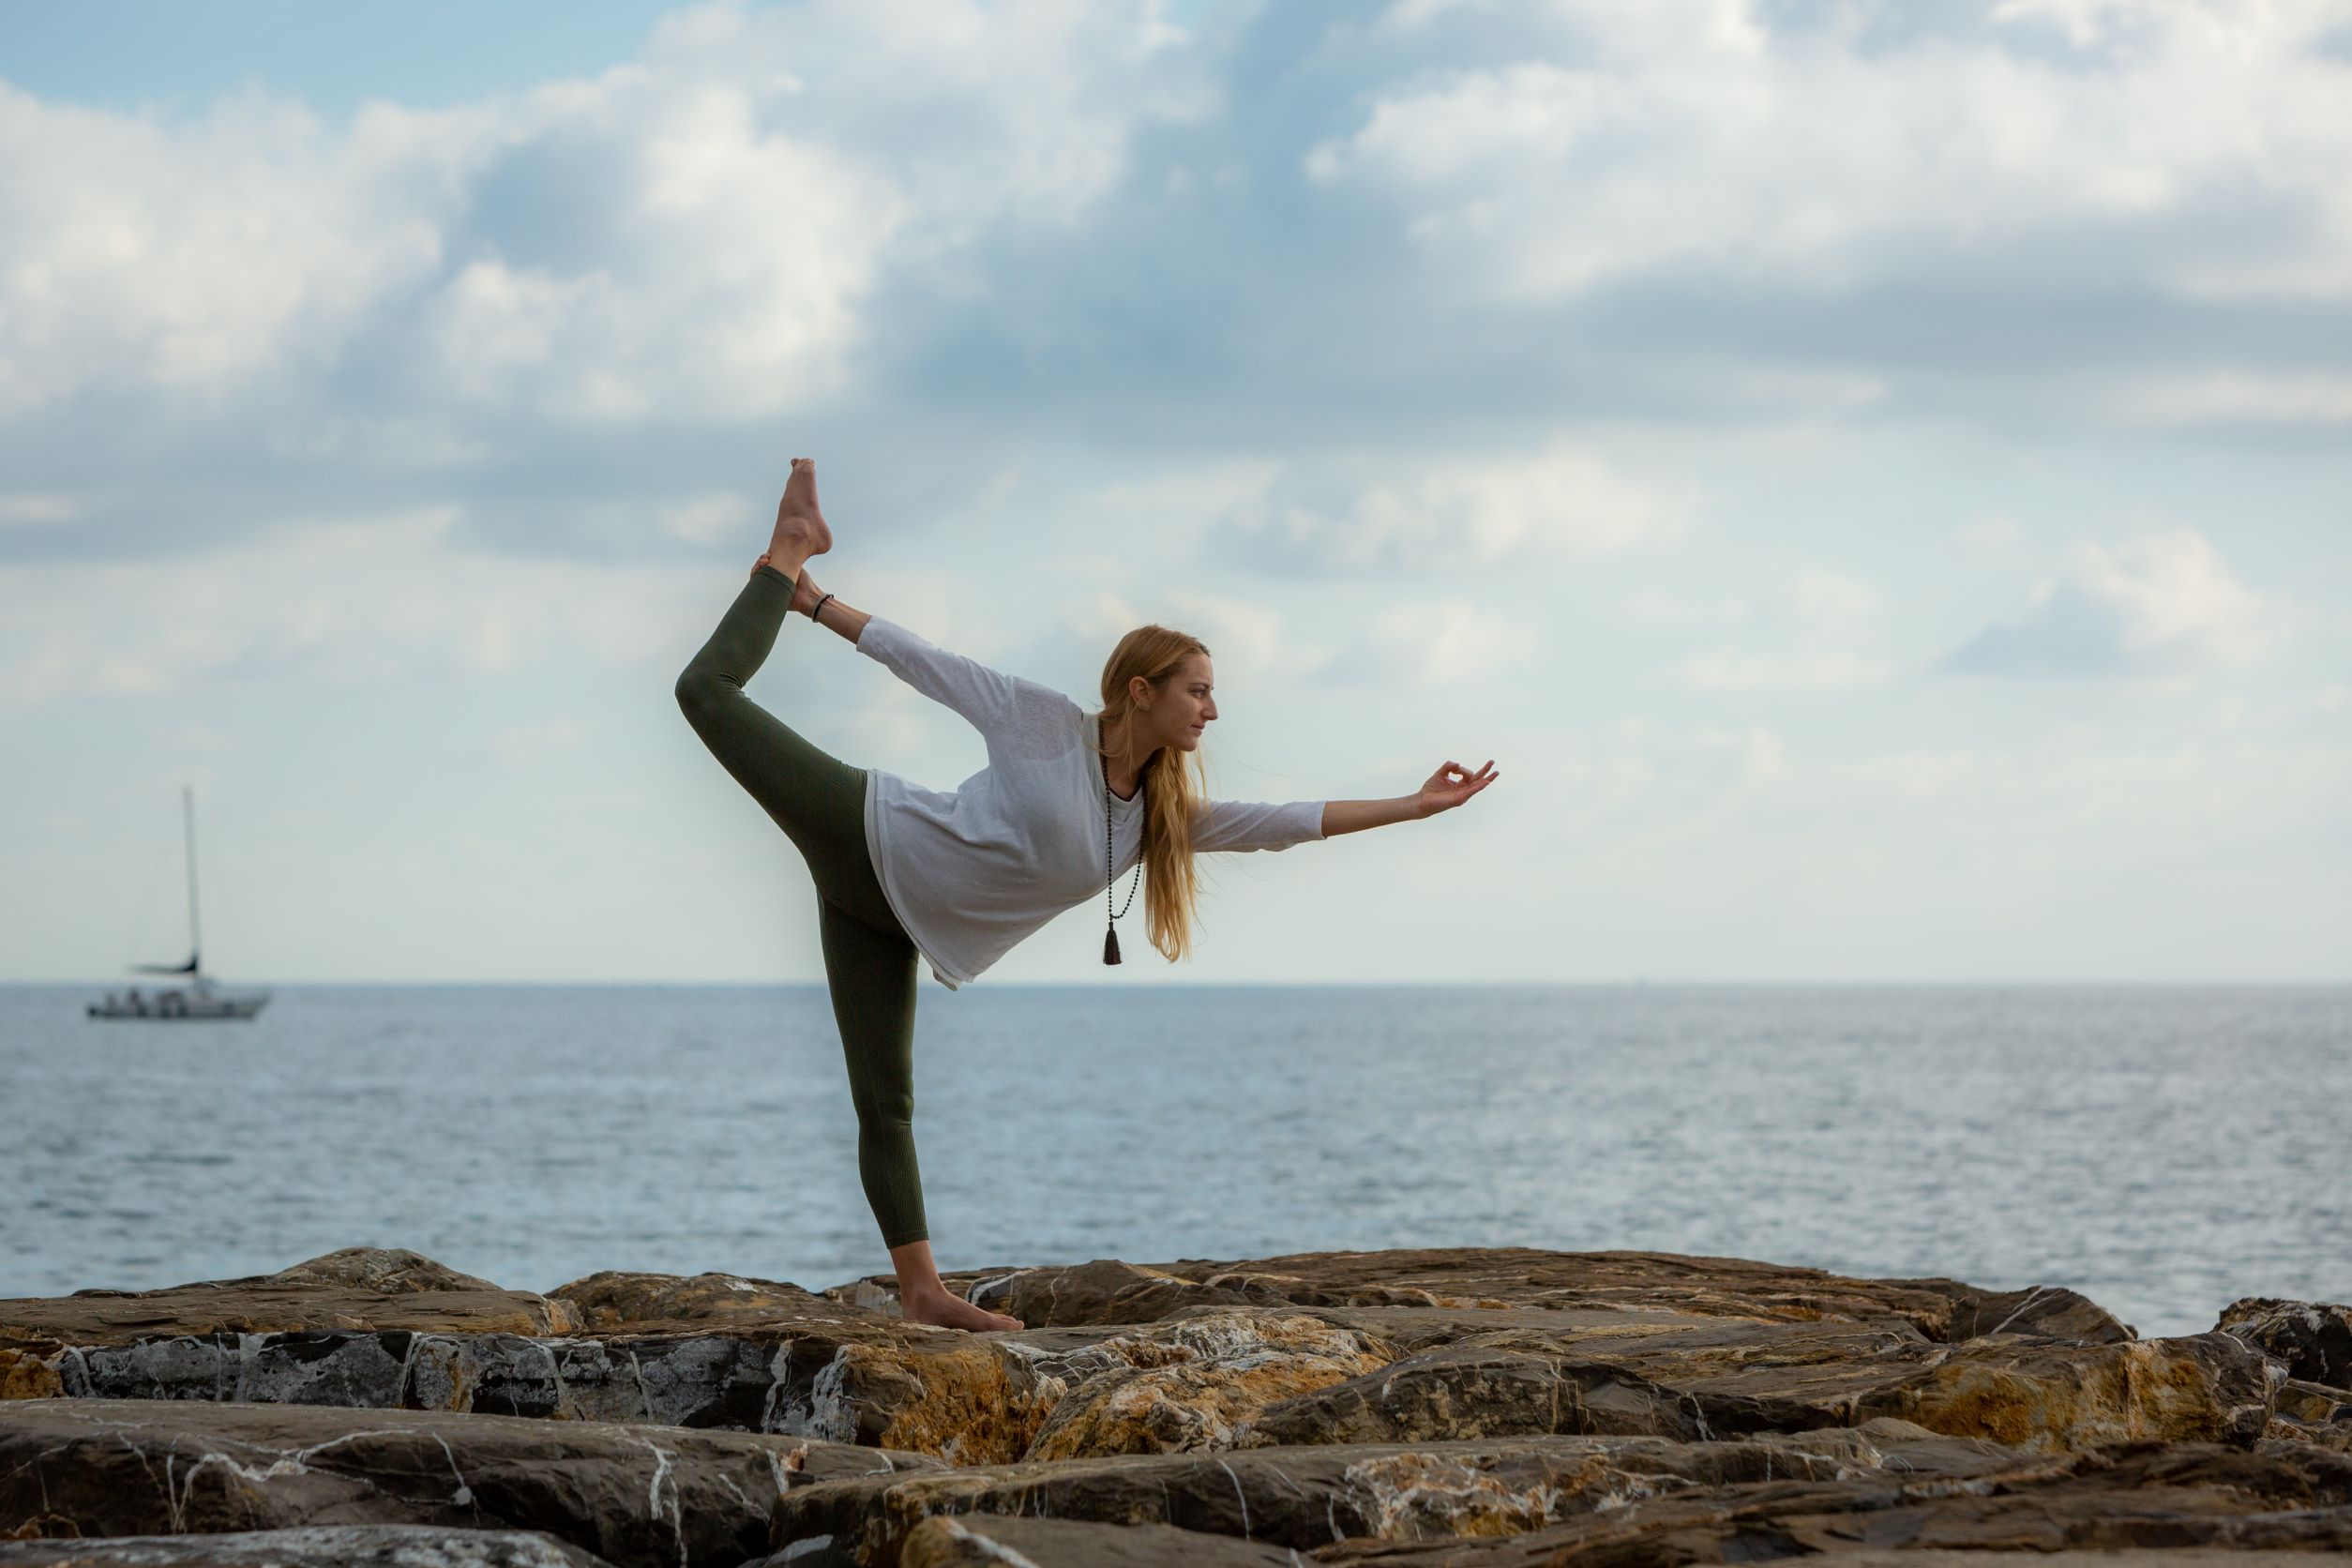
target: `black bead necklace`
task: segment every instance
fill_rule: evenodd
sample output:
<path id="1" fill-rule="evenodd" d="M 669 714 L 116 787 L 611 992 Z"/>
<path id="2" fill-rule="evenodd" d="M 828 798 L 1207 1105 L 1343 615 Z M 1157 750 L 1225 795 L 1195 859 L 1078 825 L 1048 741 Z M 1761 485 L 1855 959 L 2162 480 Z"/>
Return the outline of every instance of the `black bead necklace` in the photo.
<path id="1" fill-rule="evenodd" d="M 1106 810 L 1107 912 L 1109 911 L 1115 876 L 1112 870 L 1112 829 L 1113 795 L 1108 782 L 1107 759 L 1098 752 L 1098 761 L 1102 768 Z M 1128 911 L 1123 908 L 1110 914 L 1107 929 L 1103 961 L 1107 966 L 1122 963 L 1114 922 Z M 1143 860 L 1139 852 L 1126 904 L 1131 907 L 1143 870 Z M 1138 784 L 1138 795 L 1146 786 L 1139 774 Z"/>

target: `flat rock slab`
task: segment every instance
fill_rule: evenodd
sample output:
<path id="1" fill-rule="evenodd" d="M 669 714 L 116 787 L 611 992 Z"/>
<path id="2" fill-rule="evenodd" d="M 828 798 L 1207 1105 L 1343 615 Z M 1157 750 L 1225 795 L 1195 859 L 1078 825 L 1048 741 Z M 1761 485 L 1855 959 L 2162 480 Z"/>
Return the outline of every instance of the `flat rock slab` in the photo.
<path id="1" fill-rule="evenodd" d="M 1413 1540 L 1506 1535 L 1541 1527 L 1567 1514 L 1621 1506 L 1631 1499 L 1779 1478 L 1887 1474 L 1966 1478 L 2013 1466 L 2021 1457 L 1996 1443 L 1943 1438 L 1900 1421 L 1866 1426 L 1721 1442 L 1686 1443 L 1650 1438 L 1544 1437 L 1484 1441 L 1360 1445 L 1073 1459 L 839 1481 L 794 1490 L 777 1505 L 773 1549 L 813 1564 L 890 1568 L 915 1525 L 930 1515 L 1010 1515 L 1124 1524 L 1155 1524 L 1304 1551 L 1351 1537 Z"/>
<path id="2" fill-rule="evenodd" d="M 1139 1453 L 1574 1433 L 1697 1440 L 1855 1424 L 1880 1414 L 2048 1452 L 2148 1437 L 2250 1443 L 2268 1432 L 2330 1442 L 2351 1432 L 2307 1396 L 2283 1417 L 2275 1403 L 2281 1354 L 2328 1372 L 2333 1319 L 2274 1312 L 2206 1335 L 2141 1343 L 2066 1291 L 1984 1292 L 1949 1281 L 1869 1281 L 1745 1261 L 1644 1253 L 1561 1254 L 1525 1249 L 1451 1249 L 1136 1267 L 1113 1260 L 970 1278 L 972 1297 L 1027 1314 L 1030 1328 L 981 1335 L 894 1319 L 876 1282 L 823 1293 L 732 1274 L 595 1274 L 528 1301 L 571 1334 L 352 1326 L 132 1334 L 124 1316 L 88 1343 L 0 1351 L 0 1395 L 278 1403 L 496 1414 L 786 1434 L 932 1455 L 959 1465 Z M 94 1300 L 115 1312 L 260 1321 L 257 1304 L 309 1290 L 345 1317 L 431 1316 L 496 1289 L 409 1253 L 348 1251 L 258 1279 Z M 67 1330 L 91 1301 L 13 1303 L 20 1345 Z"/>
<path id="3" fill-rule="evenodd" d="M 858 1475 L 942 1468 L 927 1456 L 763 1435 L 400 1410 L 354 1412 L 322 1407 L 65 1399 L 0 1403 L 0 1536 L 106 1536 L 263 1530 L 351 1522 L 544 1531 L 619 1565 L 728 1568 L 769 1550 L 772 1510 L 790 1490 Z"/>
<path id="4" fill-rule="evenodd" d="M 277 1274 L 136 1291 L 88 1289 L 67 1297 L 0 1299 L 0 1387 L 15 1366 L 66 1348 L 124 1346 L 160 1334 L 217 1334 L 310 1329 L 392 1329 L 459 1333 L 563 1334 L 578 1327 L 569 1305 L 451 1271 L 416 1253 L 390 1249 L 349 1248 L 310 1259 Z"/>
<path id="5" fill-rule="evenodd" d="M 1895 1416 L 1950 1435 L 1983 1437 L 2049 1453 L 2147 1437 L 2252 1443 L 2265 1434 L 2283 1375 L 2274 1363 L 2228 1334 L 2097 1344 L 2004 1334 L 1953 1344 L 1932 1343 L 1900 1319 L 1869 1325 L 1580 1309 L 1545 1315 L 1552 1319 L 1445 1340 L 1369 1373 L 1266 1406 L 1236 1429 L 1236 1445 L 1391 1441 L 1545 1432 L 1637 1433 L 1693 1440 L 1858 1424 L 1874 1416 Z M 1408 1326 L 1388 1322 L 1395 1308 L 1328 1309 L 1327 1316 L 1394 1342 L 1410 1342 Z"/>
<path id="6" fill-rule="evenodd" d="M 1961 1485 L 1869 1476 L 1763 1483 L 1632 1501 L 1621 1509 L 1581 1515 L 1505 1541 L 1442 1545 L 1354 1540 L 1316 1549 L 1319 1561 L 1401 1568 L 1563 1568 L 1569 1564 L 1731 1561 L 1805 1555 L 2015 1552 L 2104 1551 L 2157 1547 L 2219 1554 L 2241 1551 L 2341 1551 L 2352 1549 L 2352 1464 L 2309 1445 L 2266 1443 L 2254 1453 L 2206 1444 L 2137 1445 L 2024 1462 Z"/>
<path id="7" fill-rule="evenodd" d="M 900 1568 L 1302 1568 L 1305 1560 L 1296 1551 L 1152 1524 L 1116 1525 L 1039 1518 L 972 1516 L 926 1518 L 910 1530 L 899 1558 Z M 790 1568 L 781 1558 L 770 1558 L 772 1568 Z"/>
<path id="8" fill-rule="evenodd" d="M 609 1568 L 605 1560 L 542 1531 L 483 1530 L 405 1525 L 344 1525 L 188 1535 L 147 1535 L 80 1540 L 0 1542 L 0 1568 Z"/>
<path id="9" fill-rule="evenodd" d="M 489 1414 L 774 1433 L 927 1452 L 967 1463 L 1019 1458 L 1066 1388 L 1050 1368 L 1114 1331 L 1047 1331 L 1024 1343 L 871 1318 L 788 1327 L 671 1322 L 589 1336 L 413 1333 L 400 1330 L 322 1330 L 153 1337 L 122 1346 L 70 1347 L 18 1364 L 12 1384 L 0 1375 L 8 1397 L 190 1400 Z"/>
<path id="10" fill-rule="evenodd" d="M 1303 1306 L 1419 1305 L 1474 1311 L 1511 1307 L 1639 1306 L 1794 1321 L 1905 1319 L 1930 1340 L 1948 1343 L 2001 1332 L 2026 1332 L 2096 1344 L 2135 1338 L 2131 1328 L 2074 1291 L 2052 1287 L 1997 1292 L 1948 1279 L 1861 1279 L 1819 1270 L 1736 1259 L 1636 1251 L 1568 1253 L 1529 1248 L 1444 1248 L 1296 1254 L 1257 1259 L 1132 1265 L 1106 1259 L 1073 1267 L 964 1271 L 942 1277 L 961 1294 L 1034 1327 L 1144 1320 L 1138 1313 L 1164 1315 L 1188 1305 L 1242 1304 Z M 880 1274 L 828 1289 L 827 1296 L 878 1310 L 895 1310 L 896 1278 Z"/>

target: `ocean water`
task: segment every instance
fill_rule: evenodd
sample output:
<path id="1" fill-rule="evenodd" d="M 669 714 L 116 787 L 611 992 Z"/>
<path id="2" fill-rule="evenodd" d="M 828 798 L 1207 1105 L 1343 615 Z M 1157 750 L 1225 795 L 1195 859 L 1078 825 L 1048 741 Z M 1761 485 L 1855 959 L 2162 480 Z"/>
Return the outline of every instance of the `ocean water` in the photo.
<path id="1" fill-rule="evenodd" d="M 2241 1294 L 2352 1301 L 2352 988 L 1023 987 L 981 985 L 952 994 L 927 983 L 918 1013 L 916 1127 L 934 1247 L 943 1268 L 1261 1256 L 1289 1251 L 1482 1244 L 1729 1255 L 1880 1276 L 1947 1275 L 1987 1287 L 2071 1286 L 2151 1335 L 2200 1332 Z M 508 1286 L 542 1290 L 601 1268 L 739 1273 L 822 1287 L 889 1267 L 856 1178 L 854 1121 L 828 1000 L 821 987 L 290 986 L 251 1023 L 161 1024 L 89 1021 L 81 1007 L 103 987 L 0 987 L 0 1297 L 163 1285 L 269 1272 L 341 1245 L 403 1246 Z"/>

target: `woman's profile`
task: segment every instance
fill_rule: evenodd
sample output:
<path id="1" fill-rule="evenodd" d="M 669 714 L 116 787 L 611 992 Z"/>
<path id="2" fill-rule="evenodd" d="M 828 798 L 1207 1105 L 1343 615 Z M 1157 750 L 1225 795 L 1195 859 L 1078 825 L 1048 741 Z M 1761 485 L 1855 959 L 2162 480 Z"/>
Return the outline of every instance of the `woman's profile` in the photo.
<path id="1" fill-rule="evenodd" d="M 805 565 L 832 548 L 810 459 L 793 459 L 769 546 L 710 638 L 676 682 L 675 696 L 699 736 L 805 855 L 819 895 L 821 947 L 858 1118 L 860 1179 L 893 1260 L 906 1319 L 982 1331 L 1023 1326 L 948 1292 L 932 1260 L 912 1133 L 912 1047 L 919 958 L 951 989 L 973 979 L 1029 934 L 1102 890 L 1107 902 L 1106 962 L 1119 962 L 1111 890 L 1123 873 L 1144 880 L 1152 945 L 1172 962 L 1189 952 L 1196 852 L 1268 850 L 1435 814 L 1461 805 L 1498 776 L 1490 761 L 1474 774 L 1448 761 L 1414 794 L 1381 800 L 1247 803 L 1205 800 L 1184 763 L 1217 714 L 1209 650 L 1197 639 L 1160 626 L 1139 627 L 1120 640 L 1103 671 L 1100 710 L 1086 710 L 1055 689 L 993 671 L 818 590 Z M 770 653 L 789 611 L 807 615 L 972 724 L 987 742 L 988 766 L 949 793 L 834 759 L 748 698 L 744 687 Z"/>

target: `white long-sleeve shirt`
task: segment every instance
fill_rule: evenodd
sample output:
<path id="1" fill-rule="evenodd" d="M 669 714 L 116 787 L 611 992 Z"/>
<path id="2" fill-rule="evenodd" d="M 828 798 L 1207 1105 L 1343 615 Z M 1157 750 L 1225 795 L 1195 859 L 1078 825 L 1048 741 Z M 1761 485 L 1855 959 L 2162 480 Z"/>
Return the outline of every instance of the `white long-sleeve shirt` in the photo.
<path id="1" fill-rule="evenodd" d="M 1057 914 L 1106 893 L 1105 789 L 1093 739 L 1099 716 L 1050 687 L 1003 673 L 941 648 L 884 617 L 871 616 L 855 644 L 918 691 L 963 716 L 986 740 L 989 764 L 948 793 L 930 790 L 879 769 L 869 771 L 865 804 L 867 846 L 886 899 L 939 981 L 953 989 L 972 980 Z M 1195 852 L 1277 851 L 1323 836 L 1321 800 L 1278 804 L 1211 801 L 1195 812 L 1190 841 Z M 1141 851 L 1145 792 L 1139 787 L 1131 801 L 1110 796 L 1110 878 L 1131 871 Z"/>

